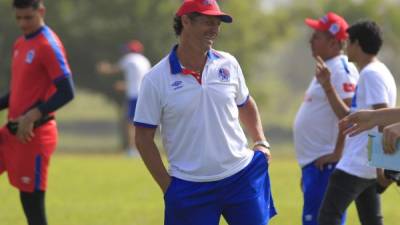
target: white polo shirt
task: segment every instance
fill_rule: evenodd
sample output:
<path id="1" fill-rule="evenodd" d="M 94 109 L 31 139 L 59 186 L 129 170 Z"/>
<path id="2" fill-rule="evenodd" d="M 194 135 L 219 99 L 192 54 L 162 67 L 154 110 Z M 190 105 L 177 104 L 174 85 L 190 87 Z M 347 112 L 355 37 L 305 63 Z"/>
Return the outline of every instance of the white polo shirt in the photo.
<path id="1" fill-rule="evenodd" d="M 336 144 L 338 129 L 338 119 L 329 103 L 325 93 L 322 87 L 314 76 L 306 92 L 304 100 L 297 113 L 293 128 L 294 144 L 299 165 L 302 167 L 312 162 L 322 156 L 333 152 Z M 340 55 L 325 61 L 326 64 L 331 73 L 331 82 L 341 99 L 351 98 L 354 94 L 355 86 L 358 80 L 359 76 L 358 72 L 354 64 L 350 63 L 345 55 Z"/>
<path id="2" fill-rule="evenodd" d="M 395 107 L 397 91 L 395 81 L 391 73 L 383 63 L 378 61 L 368 64 L 360 73 L 360 79 L 357 86 L 356 94 L 353 99 L 352 107 L 352 111 L 358 111 L 364 109 L 372 109 L 373 104 L 374 105 L 386 103 L 390 107 Z M 351 174 L 362 178 L 371 179 L 376 178 L 376 168 L 369 166 L 368 161 L 368 152 L 367 148 L 368 142 L 368 130 L 362 133 L 353 137 L 347 137 L 343 155 L 336 168 Z"/>
<path id="3" fill-rule="evenodd" d="M 155 128 L 160 124 L 163 143 L 168 158 L 170 175 L 185 180 L 197 182 L 202 182 L 219 180 L 230 176 L 240 171 L 250 163 L 254 152 L 248 148 L 247 141 L 239 122 L 239 112 L 238 108 L 246 103 L 249 97 L 249 91 L 245 83 L 241 68 L 235 58 L 227 53 L 213 50 L 209 50 L 207 61 L 202 74 L 201 85 L 192 75 L 184 75 L 176 53 L 176 45 L 171 53 L 152 68 L 143 80 L 136 110 L 134 121 L 136 126 Z"/>
<path id="4" fill-rule="evenodd" d="M 126 86 L 126 96 L 130 99 L 137 98 L 142 79 L 146 73 L 150 70 L 151 66 L 150 62 L 146 57 L 141 54 L 137 53 L 128 53 L 120 60 L 119 65 L 124 73 Z"/>

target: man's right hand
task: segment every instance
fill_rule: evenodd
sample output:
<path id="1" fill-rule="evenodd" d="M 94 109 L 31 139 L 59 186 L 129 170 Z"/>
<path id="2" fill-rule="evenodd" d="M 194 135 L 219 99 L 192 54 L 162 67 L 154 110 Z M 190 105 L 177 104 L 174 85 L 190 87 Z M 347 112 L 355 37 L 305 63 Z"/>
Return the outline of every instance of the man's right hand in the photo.
<path id="1" fill-rule="evenodd" d="M 96 64 L 96 71 L 100 74 L 105 75 L 109 75 L 113 73 L 113 67 L 111 63 L 107 61 L 101 61 Z"/>
<path id="2" fill-rule="evenodd" d="M 168 177 L 162 181 L 160 183 L 160 187 L 164 195 L 165 195 L 167 191 L 169 186 L 170 186 L 171 182 L 171 180 L 172 180 L 170 176 Z"/>
<path id="3" fill-rule="evenodd" d="M 324 90 L 328 90 L 332 88 L 333 88 L 331 83 L 330 80 L 331 73 L 330 72 L 322 58 L 320 56 L 316 56 L 316 78 L 317 80 L 324 89 Z"/>

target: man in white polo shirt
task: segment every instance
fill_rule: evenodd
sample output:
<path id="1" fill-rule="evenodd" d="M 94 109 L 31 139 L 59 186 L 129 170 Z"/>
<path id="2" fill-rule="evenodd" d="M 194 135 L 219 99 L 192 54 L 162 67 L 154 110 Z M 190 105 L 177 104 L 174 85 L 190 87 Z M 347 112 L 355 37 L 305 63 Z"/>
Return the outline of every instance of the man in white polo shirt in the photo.
<path id="1" fill-rule="evenodd" d="M 341 114 L 335 110 L 324 92 L 323 88 L 314 76 L 306 92 L 305 98 L 297 114 L 293 128 L 294 142 L 297 158 L 302 170 L 302 176 L 301 181 L 304 201 L 303 206 L 302 225 L 318 225 L 317 221 L 319 209 L 328 183 L 329 177 L 341 156 L 344 142 L 344 135 L 338 135 L 338 129 L 337 122 L 346 114 Z M 351 105 L 351 98 L 353 97 L 356 84 L 359 76 L 356 67 L 351 63 L 349 63 L 347 57 L 343 53 L 343 49 L 347 35 L 346 30 L 348 26 L 347 22 L 341 17 L 334 13 L 330 12 L 319 20 L 305 19 L 306 24 L 314 30 L 310 42 L 310 47 L 314 57 L 320 55 L 332 73 L 331 81 L 339 96 L 347 105 Z"/>
<path id="2" fill-rule="evenodd" d="M 338 225 L 342 223 L 341 218 L 348 206 L 354 201 L 356 206 L 360 221 L 362 225 L 383 225 L 380 204 L 380 197 L 377 191 L 377 177 L 380 184 L 384 186 L 391 182 L 384 178 L 382 170 L 378 170 L 378 177 L 377 174 L 377 169 L 368 165 L 368 130 L 354 137 L 347 137 L 343 155 L 330 178 L 326 193 L 320 211 L 318 221 L 319 225 Z M 338 96 L 337 92 L 330 81 L 330 77 L 331 73 L 321 58 L 317 57 L 316 77 L 327 95 L 331 98 L 335 108 L 345 115 L 352 111 L 358 111 L 364 109 L 374 109 L 394 107 L 396 102 L 396 85 L 393 77 L 389 69 L 376 57 L 383 43 L 381 30 L 375 22 L 369 21 L 361 21 L 348 28 L 349 40 L 347 47 L 347 52 L 350 61 L 354 61 L 360 71 L 360 77 L 352 103 L 351 109 L 344 104 Z"/>
<path id="3" fill-rule="evenodd" d="M 174 30 L 179 39 L 179 44 L 147 74 L 142 83 L 134 120 L 136 128 L 136 142 L 140 153 L 149 171 L 164 193 L 165 205 L 165 225 L 217 225 L 222 214 L 229 224 L 246 225 L 265 225 L 275 213 L 271 196 L 267 162 L 270 158 L 269 145 L 264 135 L 260 118 L 255 101 L 250 96 L 240 66 L 234 57 L 230 54 L 212 49 L 213 42 L 218 35 L 221 22 L 232 23 L 232 17 L 220 11 L 215 0 L 185 0 L 178 10 L 174 19 Z M 155 130 L 160 124 L 163 143 L 169 164 L 169 171 L 165 168 L 154 140 Z M 251 150 L 248 146 L 245 135 L 240 125 L 239 119 L 243 123 L 254 143 Z"/>

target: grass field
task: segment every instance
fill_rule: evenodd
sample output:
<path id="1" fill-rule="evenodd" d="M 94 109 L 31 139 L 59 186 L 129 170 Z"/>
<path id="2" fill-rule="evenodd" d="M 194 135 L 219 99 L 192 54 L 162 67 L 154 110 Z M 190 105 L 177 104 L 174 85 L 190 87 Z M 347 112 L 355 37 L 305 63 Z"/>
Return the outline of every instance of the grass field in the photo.
<path id="1" fill-rule="evenodd" d="M 49 184 L 50 190 L 47 195 L 47 212 L 50 225 L 161 225 L 163 220 L 163 205 L 161 193 L 149 175 L 140 159 L 130 159 L 118 154 L 57 154 L 53 158 Z M 300 172 L 294 159 L 290 153 L 275 153 L 271 168 L 271 176 L 275 201 L 279 214 L 271 221 L 270 225 L 299 225 L 302 200 L 298 184 Z M 0 225 L 26 225 L 19 201 L 18 192 L 9 186 L 5 176 L 0 176 Z M 397 224 L 400 217 L 397 206 L 400 199 L 400 195 L 397 187 L 391 186 L 383 197 L 383 208 L 386 224 L 391 225 Z M 354 206 L 351 206 L 347 225 L 359 225 L 355 211 Z M 220 224 L 226 224 L 223 220 Z"/>
<path id="2" fill-rule="evenodd" d="M 60 141 L 58 150 L 53 159 L 50 172 L 49 189 L 47 196 L 47 212 L 50 225 L 161 225 L 163 220 L 163 204 L 161 192 L 151 178 L 140 159 L 130 159 L 118 153 L 118 133 L 113 130 L 104 135 L 100 135 L 96 128 L 86 129 L 87 127 L 78 126 L 76 130 L 60 129 Z M 273 159 L 270 169 L 274 199 L 279 214 L 271 221 L 270 225 L 301 225 L 300 220 L 302 201 L 299 185 L 300 171 L 294 158 L 293 148 L 288 140 L 286 145 L 282 144 L 278 145 L 271 140 L 274 148 Z M 86 91 L 80 90 L 75 100 L 57 114 L 58 122 L 66 124 L 86 124 L 90 121 L 89 126 L 106 121 L 113 123 L 116 119 L 118 111 L 97 94 Z M 0 225 L 26 225 L 23 213 L 19 201 L 18 191 L 9 185 L 6 176 L 2 175 L 0 179 Z M 400 218 L 397 206 L 400 201 L 400 193 L 397 187 L 391 186 L 383 196 L 383 212 L 385 217 L 386 225 L 397 225 Z M 354 206 L 350 206 L 347 225 L 359 225 Z M 99 152 L 99 148 L 104 154 L 88 154 L 88 152 Z M 72 154 L 71 148 L 75 152 L 87 152 L 83 154 Z M 221 224 L 227 225 L 222 219 Z"/>

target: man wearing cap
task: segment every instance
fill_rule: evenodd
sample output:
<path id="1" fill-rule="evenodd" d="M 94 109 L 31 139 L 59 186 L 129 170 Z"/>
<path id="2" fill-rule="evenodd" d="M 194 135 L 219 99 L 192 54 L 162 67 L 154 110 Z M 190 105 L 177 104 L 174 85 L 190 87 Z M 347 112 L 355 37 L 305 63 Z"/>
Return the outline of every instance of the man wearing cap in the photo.
<path id="1" fill-rule="evenodd" d="M 327 186 L 329 177 L 342 154 L 344 139 L 343 135 L 338 134 L 338 121 L 346 114 L 342 114 L 334 108 L 329 97 L 325 93 L 322 86 L 314 76 L 305 94 L 305 98 L 296 116 L 293 130 L 294 138 L 294 143 L 298 162 L 302 170 L 301 186 L 304 198 L 302 220 L 303 225 L 317 225 L 318 212 Z M 335 13 L 329 12 L 325 16 L 318 20 L 306 19 L 305 23 L 314 30 L 310 41 L 310 45 L 313 57 L 320 56 L 332 72 L 331 80 L 332 86 L 337 92 L 339 96 L 347 105 L 351 105 L 351 98 L 353 97 L 356 84 L 359 76 L 356 67 L 351 63 L 349 63 L 347 57 L 343 53 L 343 49 L 347 35 L 346 30 L 348 26 L 347 22 L 341 17 Z"/>
<path id="2" fill-rule="evenodd" d="M 97 70 L 100 74 L 109 75 L 116 75 L 123 72 L 124 76 L 124 81 L 120 80 L 114 84 L 114 89 L 118 91 L 125 91 L 127 100 L 126 102 L 127 114 L 126 113 L 127 123 L 128 139 L 129 145 L 126 151 L 129 156 L 136 156 L 138 155 L 134 138 L 135 129 L 133 123 L 134 116 L 141 82 L 146 73 L 150 70 L 151 66 L 150 62 L 143 54 L 144 47 L 140 41 L 136 40 L 132 40 L 126 44 L 124 50 L 126 53 L 117 64 L 111 64 L 110 62 L 104 61 L 98 63 Z"/>
<path id="3" fill-rule="evenodd" d="M 347 137 L 343 156 L 332 173 L 320 211 L 318 221 L 320 225 L 337 225 L 341 223 L 341 217 L 349 205 L 354 201 L 356 206 L 360 221 L 362 225 L 383 225 L 383 220 L 380 205 L 380 197 L 377 191 L 377 180 L 381 186 L 388 186 L 391 182 L 385 178 L 382 170 L 369 166 L 368 161 L 368 130 L 353 137 Z M 376 57 L 383 43 L 381 29 L 375 22 L 369 21 L 361 21 L 346 29 L 349 36 L 347 48 L 347 52 L 350 61 L 354 62 L 360 70 L 360 78 L 358 82 L 355 94 L 350 108 L 341 101 L 336 90 L 333 86 L 330 77 L 332 73 L 321 58 L 317 58 L 316 77 L 327 95 L 336 109 L 347 115 L 352 111 L 358 111 L 364 109 L 376 110 L 382 108 L 394 107 L 396 103 L 396 85 L 393 76 L 387 67 Z"/>
<path id="4" fill-rule="evenodd" d="M 270 156 L 269 145 L 264 135 L 260 118 L 255 101 L 249 94 L 240 66 L 234 57 L 230 54 L 212 49 L 213 41 L 218 37 L 220 22 L 231 23 L 232 17 L 220 11 L 216 1 L 212 0 L 185 0 L 177 12 L 174 21 L 175 32 L 179 39 L 179 44 L 147 74 L 142 83 L 134 121 L 136 128 L 136 142 L 140 153 L 151 174 L 164 193 L 165 205 L 165 225 L 217 225 L 222 215 L 229 224 L 240 225 L 263 225 L 268 224 L 269 219 L 276 214 L 271 197 L 268 168 Z M 168 172 L 163 164 L 157 147 L 154 142 L 154 135 L 158 125 L 161 125 L 161 132 L 169 166 Z M 239 117 L 254 142 L 250 150 L 247 144 L 246 138 L 239 122 Z"/>

